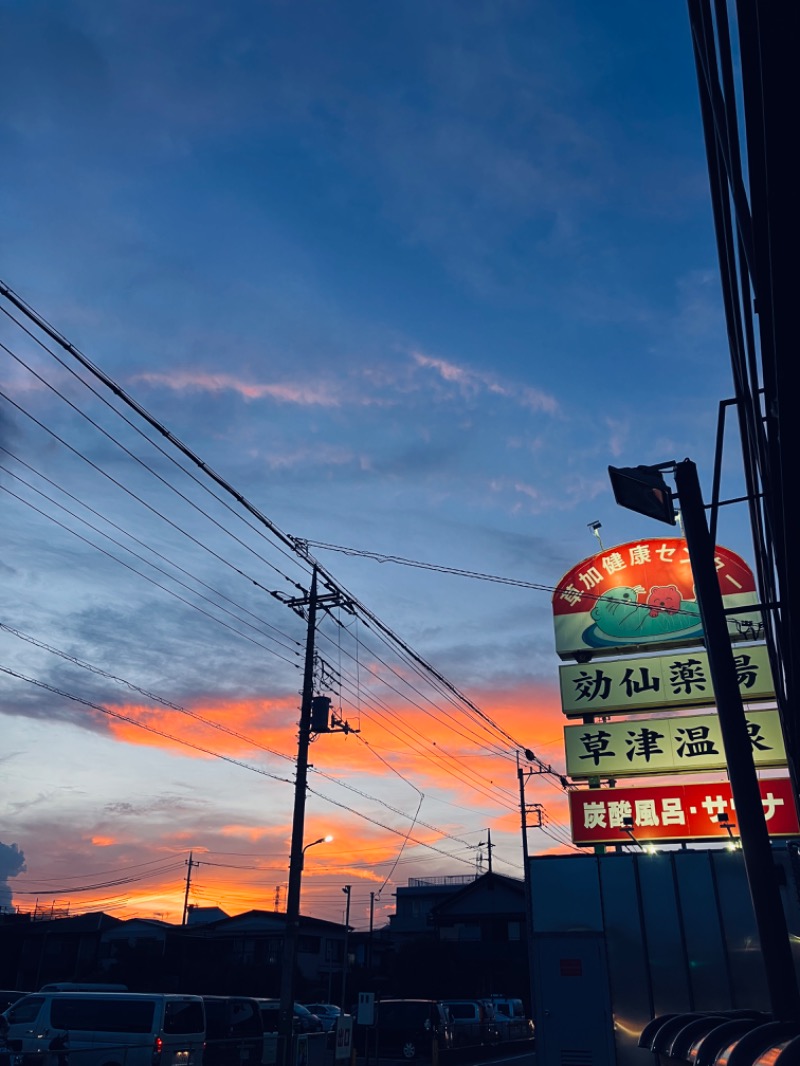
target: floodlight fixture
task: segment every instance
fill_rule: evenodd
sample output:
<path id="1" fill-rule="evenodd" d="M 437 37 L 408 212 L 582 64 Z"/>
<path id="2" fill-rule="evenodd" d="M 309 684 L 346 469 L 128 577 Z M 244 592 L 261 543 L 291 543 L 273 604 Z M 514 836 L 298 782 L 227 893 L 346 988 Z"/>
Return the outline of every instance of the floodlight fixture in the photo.
<path id="1" fill-rule="evenodd" d="M 631 843 L 643 850 L 640 842 L 635 838 L 634 831 L 634 819 L 630 816 L 623 816 L 622 819 L 621 830 L 627 835 L 631 841 Z"/>
<path id="2" fill-rule="evenodd" d="M 726 830 L 728 837 L 727 849 L 733 851 L 741 847 L 741 843 L 734 835 L 733 830 L 737 827 L 731 822 L 727 812 L 720 812 L 717 816 L 718 823 Z"/>
<path id="3" fill-rule="evenodd" d="M 601 551 L 603 550 L 603 546 L 600 534 L 600 530 L 602 527 L 602 523 L 596 520 L 587 524 L 591 531 L 598 541 Z"/>

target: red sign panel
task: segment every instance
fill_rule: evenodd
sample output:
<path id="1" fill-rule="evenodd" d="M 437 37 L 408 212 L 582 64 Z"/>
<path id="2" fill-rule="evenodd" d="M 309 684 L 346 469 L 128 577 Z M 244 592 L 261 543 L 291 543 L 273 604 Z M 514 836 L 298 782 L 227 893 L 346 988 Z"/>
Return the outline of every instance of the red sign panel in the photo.
<path id="1" fill-rule="evenodd" d="M 738 837 L 736 813 L 729 782 L 578 790 L 570 791 L 569 798 L 573 842 L 580 845 L 630 843 L 629 828 L 636 842 L 707 840 L 726 841 L 730 836 L 717 816 L 726 814 L 734 837 Z M 759 784 L 768 832 L 773 837 L 800 836 L 800 826 L 789 777 L 761 779 Z"/>
<path id="2" fill-rule="evenodd" d="M 552 599 L 557 654 L 563 659 L 649 650 L 678 645 L 684 647 L 702 642 L 703 634 L 686 541 L 679 537 L 629 542 L 597 553 L 572 568 L 560 581 Z M 715 551 L 716 569 L 725 607 L 744 609 L 727 619 L 731 640 L 758 640 L 763 636 L 762 627 L 753 573 L 738 555 L 718 545 Z"/>

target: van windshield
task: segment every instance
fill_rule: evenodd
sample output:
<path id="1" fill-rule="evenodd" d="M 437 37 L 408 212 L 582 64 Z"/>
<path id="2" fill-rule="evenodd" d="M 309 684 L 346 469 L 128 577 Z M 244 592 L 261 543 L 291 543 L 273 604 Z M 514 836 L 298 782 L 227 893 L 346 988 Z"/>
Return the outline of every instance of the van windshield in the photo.
<path id="1" fill-rule="evenodd" d="M 147 1034 L 152 1031 L 155 1006 L 154 1000 L 131 1000 L 122 995 L 115 999 L 100 999 L 87 995 L 73 996 L 54 996 L 51 1008 L 51 1023 L 53 1028 L 60 1029 L 86 1031 Z"/>
<path id="2" fill-rule="evenodd" d="M 38 1015 L 40 1007 L 44 1001 L 42 996 L 28 996 L 21 999 L 6 1011 L 6 1017 L 10 1024 L 31 1023 L 35 1021 Z"/>
<path id="3" fill-rule="evenodd" d="M 197 1001 L 178 1001 L 168 1000 L 165 1007 L 164 1032 L 168 1034 L 182 1034 L 203 1033 L 205 1029 L 205 1017 L 202 1003 Z"/>

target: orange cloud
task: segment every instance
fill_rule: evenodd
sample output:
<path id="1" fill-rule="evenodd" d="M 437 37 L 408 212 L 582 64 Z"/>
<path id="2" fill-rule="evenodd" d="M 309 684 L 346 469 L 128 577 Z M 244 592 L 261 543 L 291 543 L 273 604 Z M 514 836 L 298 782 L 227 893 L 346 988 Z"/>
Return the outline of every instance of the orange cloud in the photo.
<path id="1" fill-rule="evenodd" d="M 286 747 L 299 716 L 299 706 L 265 698 L 238 701 L 215 701 L 180 710 L 159 706 L 133 704 L 109 706 L 118 717 L 109 717 L 109 727 L 113 736 L 122 742 L 180 751 L 184 755 L 212 755 L 216 753 L 239 758 L 252 754 L 260 748 L 269 749 L 271 753 L 293 757 L 293 752 L 280 750 Z"/>

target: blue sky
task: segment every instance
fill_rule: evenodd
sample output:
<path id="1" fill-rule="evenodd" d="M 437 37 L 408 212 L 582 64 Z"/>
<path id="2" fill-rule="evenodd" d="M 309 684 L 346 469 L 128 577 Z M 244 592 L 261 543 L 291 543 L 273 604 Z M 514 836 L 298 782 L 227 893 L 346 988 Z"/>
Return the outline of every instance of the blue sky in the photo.
<path id="1" fill-rule="evenodd" d="M 63 3 L 1 0 L 0 206 L 4 222 L 0 277 L 281 529 L 302 538 L 550 586 L 597 546 L 586 524 L 599 519 L 605 546 L 656 533 L 651 524 L 615 507 L 605 468 L 693 457 L 709 489 L 718 403 L 732 392 L 688 19 L 684 5 L 623 2 L 373 3 Z M 5 469 L 23 474 L 22 460 L 135 536 L 260 615 L 294 641 L 286 659 L 200 614 L 199 586 L 178 601 L 53 523 L 56 505 L 34 496 L 44 516 L 4 492 L 2 618 L 7 626 L 196 713 L 292 752 L 302 622 L 240 575 L 307 587 L 307 568 L 245 532 L 246 548 L 224 535 L 231 514 L 220 506 L 211 525 L 34 378 L 13 352 L 140 456 L 154 454 L 4 315 L 0 327 L 1 427 Z M 166 888 L 130 888 L 138 913 L 175 915 L 190 848 L 209 857 L 198 878 L 198 903 L 222 902 L 232 911 L 270 904 L 287 868 L 291 764 L 227 733 L 219 751 L 274 772 L 279 781 L 119 725 L 62 692 L 188 733 L 145 698 L 7 631 L 0 633 L 0 662 L 63 693 L 4 675 L 0 842 L 24 851 L 26 871 L 6 849 L 14 904 L 57 898 L 79 909 L 94 901 L 126 914 L 124 898 L 77 889 L 104 882 L 103 874 L 163 862 Z M 363 923 L 370 890 L 386 892 L 407 876 L 466 872 L 491 828 L 498 870 L 521 874 L 514 743 L 454 734 L 444 712 L 418 718 L 429 691 L 401 697 L 391 740 L 382 733 L 351 657 L 352 687 L 343 705 L 362 733 L 325 740 L 314 753 L 320 768 L 353 784 L 346 810 L 309 800 L 310 833 L 332 830 L 341 842 L 307 868 L 304 906 L 338 916 L 342 883 L 355 882 L 353 920 Z M 516 740 L 563 769 L 563 744 L 548 593 L 375 561 L 312 546 L 312 551 L 344 586 Z M 259 863 L 272 856 L 245 892 L 212 882 L 210 863 Z M 151 503 L 147 510 L 28 418 L 33 415 Z M 563 796 L 538 779 L 531 785 L 565 836 Z M 721 542 L 751 558 L 743 515 L 722 526 Z M 476 771 L 480 793 L 443 770 L 432 747 Z M 355 637 L 347 619 L 328 633 L 329 653 Z M 426 839 L 457 858 L 405 840 L 427 818 Z M 0 470 L 0 484 L 32 502 L 34 491 Z M 531 849 L 564 845 L 540 832 Z M 160 453 L 154 465 L 170 481 L 174 470 Z M 733 448 L 726 488 L 737 482 Z"/>

